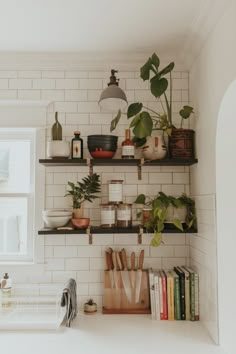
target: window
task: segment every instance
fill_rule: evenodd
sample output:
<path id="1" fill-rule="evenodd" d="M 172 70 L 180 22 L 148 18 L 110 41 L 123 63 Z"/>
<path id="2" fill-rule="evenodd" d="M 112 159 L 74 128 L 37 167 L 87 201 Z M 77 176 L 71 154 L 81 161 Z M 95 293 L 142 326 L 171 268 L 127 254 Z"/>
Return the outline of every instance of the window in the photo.
<path id="1" fill-rule="evenodd" d="M 34 219 L 35 179 L 34 171 L 35 169 L 35 133 L 34 129 L 0 129 L 0 261 L 23 261 L 32 260 L 33 256 L 33 241 Z"/>

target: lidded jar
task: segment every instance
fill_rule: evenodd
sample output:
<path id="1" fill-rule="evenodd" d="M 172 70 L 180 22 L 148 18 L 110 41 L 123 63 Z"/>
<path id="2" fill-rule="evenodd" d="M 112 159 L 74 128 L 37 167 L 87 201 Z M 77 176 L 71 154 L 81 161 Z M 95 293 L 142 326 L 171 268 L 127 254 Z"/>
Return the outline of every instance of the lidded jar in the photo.
<path id="1" fill-rule="evenodd" d="M 112 203 L 117 204 L 122 203 L 123 195 L 123 180 L 110 180 L 108 184 L 108 195 L 109 203 Z"/>
<path id="2" fill-rule="evenodd" d="M 116 205 L 112 204 L 101 204 L 101 227 L 108 228 L 110 228 L 115 227 L 116 223 Z"/>
<path id="3" fill-rule="evenodd" d="M 128 204 L 124 203 L 125 204 L 119 204 L 117 207 L 117 227 L 124 227 L 124 228 L 128 227 L 132 227 L 132 204 Z"/>

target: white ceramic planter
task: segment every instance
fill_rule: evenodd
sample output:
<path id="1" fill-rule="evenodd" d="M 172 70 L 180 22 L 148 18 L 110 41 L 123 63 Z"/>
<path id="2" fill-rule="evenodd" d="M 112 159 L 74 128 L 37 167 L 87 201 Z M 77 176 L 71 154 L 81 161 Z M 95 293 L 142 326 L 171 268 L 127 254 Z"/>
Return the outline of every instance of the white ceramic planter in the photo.
<path id="1" fill-rule="evenodd" d="M 178 208 L 178 209 L 173 207 L 171 204 L 167 209 L 167 213 L 166 222 L 172 222 L 173 219 L 178 219 L 181 221 L 179 222 L 185 223 L 186 221 L 186 207 Z"/>
<path id="2" fill-rule="evenodd" d="M 70 156 L 70 143 L 66 141 L 49 141 L 51 142 L 47 142 L 47 155 L 49 158 L 68 157 Z"/>
<path id="3" fill-rule="evenodd" d="M 162 159 L 166 156 L 167 152 L 167 148 L 166 148 L 163 136 L 163 133 L 161 133 L 157 136 L 149 136 L 146 138 L 146 142 L 144 146 L 142 147 L 143 149 L 143 155 L 145 159 L 149 160 Z"/>

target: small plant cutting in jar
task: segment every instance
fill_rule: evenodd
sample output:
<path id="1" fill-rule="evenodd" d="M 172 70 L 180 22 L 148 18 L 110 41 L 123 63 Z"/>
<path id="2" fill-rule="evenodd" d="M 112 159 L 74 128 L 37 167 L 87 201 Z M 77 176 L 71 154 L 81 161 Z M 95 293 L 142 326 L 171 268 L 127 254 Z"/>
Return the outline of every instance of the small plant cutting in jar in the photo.
<path id="1" fill-rule="evenodd" d="M 165 131 L 169 138 L 169 148 L 173 149 L 177 147 L 177 150 L 185 149 L 185 152 L 178 151 L 173 153 L 170 150 L 170 155 L 174 158 L 188 158 L 193 157 L 193 131 L 189 129 L 183 129 L 183 121 L 189 118 L 193 111 L 193 107 L 186 105 L 178 112 L 181 118 L 180 124 L 180 128 L 176 128 L 173 122 L 172 102 L 173 88 L 172 72 L 176 63 L 172 62 L 161 70 L 160 67 L 160 58 L 154 53 L 141 68 L 140 71 L 140 77 L 145 81 L 149 81 L 151 94 L 157 99 L 157 110 L 152 109 L 140 102 L 130 104 L 127 111 L 127 120 L 131 119 L 130 128 L 133 128 L 133 132 L 134 136 L 133 140 L 137 146 L 144 146 L 144 157 L 151 140 L 150 137 L 154 131 L 161 132 L 162 138 Z M 113 131 L 116 127 L 121 117 L 121 111 L 118 111 L 117 116 L 112 120 L 110 130 Z M 156 158 L 164 158 L 163 147 L 161 153 Z M 185 132 L 187 135 L 187 141 L 186 145 L 184 140 Z M 161 141 L 161 145 L 165 144 L 163 138 Z M 186 153 L 186 148 L 187 147 L 188 153 Z M 191 142 L 188 141 L 191 137 Z M 161 137 L 159 133 L 159 140 Z"/>
<path id="2" fill-rule="evenodd" d="M 148 197 L 143 194 L 138 195 L 134 203 L 139 204 L 145 205 L 150 207 L 150 212 L 149 216 L 146 215 L 143 221 L 143 225 L 149 232 L 149 230 L 153 231 L 154 235 L 151 241 L 151 246 L 159 246 L 162 242 L 162 233 L 165 227 L 165 223 L 169 223 L 173 225 L 182 232 L 196 226 L 196 217 L 195 204 L 194 200 L 190 198 L 185 194 L 183 194 L 179 197 L 167 196 L 164 192 L 159 192 L 157 196 L 153 198 Z M 184 229 L 183 224 L 186 224 L 186 228 Z M 137 215 L 140 216 L 141 214 Z"/>
<path id="3" fill-rule="evenodd" d="M 77 182 L 78 183 L 68 182 L 68 185 L 70 188 L 65 196 L 71 196 L 72 198 L 74 219 L 72 219 L 72 221 L 77 218 L 79 219 L 83 218 L 83 213 L 82 209 L 84 202 L 89 201 L 87 202 L 91 202 L 95 199 L 98 198 L 97 193 L 99 193 L 101 189 L 100 178 L 99 174 L 94 173 L 96 174 L 85 176 L 87 177 L 82 178 L 82 180 Z"/>

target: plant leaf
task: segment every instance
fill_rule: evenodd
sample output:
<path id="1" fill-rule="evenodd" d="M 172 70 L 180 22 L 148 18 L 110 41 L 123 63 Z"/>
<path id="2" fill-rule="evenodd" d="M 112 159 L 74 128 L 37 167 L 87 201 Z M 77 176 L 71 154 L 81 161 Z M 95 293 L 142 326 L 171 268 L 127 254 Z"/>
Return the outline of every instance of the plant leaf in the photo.
<path id="1" fill-rule="evenodd" d="M 111 122 L 110 128 L 110 132 L 112 132 L 116 127 L 119 122 L 119 121 L 121 117 L 121 110 L 119 110 L 116 116 Z"/>
<path id="2" fill-rule="evenodd" d="M 132 139 L 132 140 L 134 143 L 136 147 L 140 147 L 144 145 L 146 142 L 146 138 L 142 138 L 142 139 L 139 138 L 134 136 Z"/>
<path id="3" fill-rule="evenodd" d="M 183 231 L 183 226 L 179 219 L 175 218 L 177 219 L 173 219 L 172 222 L 179 230 Z"/>
<path id="4" fill-rule="evenodd" d="M 144 138 L 150 135 L 151 135 L 152 130 L 153 126 L 153 121 L 149 113 L 147 112 L 142 112 L 140 115 L 139 113 L 140 119 L 138 119 L 134 122 L 131 123 L 133 123 L 132 126 L 134 126 L 133 132 L 135 136 L 141 139 L 142 138 Z"/>
<path id="5" fill-rule="evenodd" d="M 138 195 L 135 201 L 134 202 L 134 203 L 139 204 L 145 204 L 146 196 L 143 194 L 139 194 L 141 195 Z"/>
<path id="6" fill-rule="evenodd" d="M 145 64 L 141 67 L 140 71 L 140 75 L 141 77 L 144 81 L 149 79 L 150 75 L 150 71 L 152 66 L 152 60 L 150 57 Z"/>
<path id="7" fill-rule="evenodd" d="M 166 90 L 168 86 L 168 80 L 165 78 L 158 79 L 160 78 L 156 76 L 151 79 L 151 90 L 152 94 L 156 97 L 160 97 Z"/>
<path id="8" fill-rule="evenodd" d="M 158 70 L 159 64 L 160 66 L 160 61 L 158 55 L 157 57 L 156 53 L 153 53 L 152 57 L 151 57 L 153 65 L 154 65 L 157 70 Z"/>
<path id="9" fill-rule="evenodd" d="M 151 241 L 151 246 L 156 247 L 160 246 L 162 240 L 162 236 L 161 233 L 155 233 L 155 234 L 152 240 Z"/>
<path id="10" fill-rule="evenodd" d="M 133 117 L 134 116 L 138 114 L 142 109 L 143 105 L 142 103 L 132 103 L 134 104 L 130 104 L 128 108 L 127 114 L 127 118 Z"/>
<path id="11" fill-rule="evenodd" d="M 159 72 L 159 75 L 160 77 L 163 76 L 172 71 L 175 65 L 175 64 L 176 63 L 172 62 L 171 63 Z"/>
<path id="12" fill-rule="evenodd" d="M 189 106 L 187 106 L 185 105 L 179 112 L 180 116 L 184 119 L 188 119 L 191 114 L 192 112 L 193 114 L 193 107 Z"/>
<path id="13" fill-rule="evenodd" d="M 131 122 L 129 127 L 131 128 L 136 126 L 141 119 L 141 115 L 139 112 L 133 119 Z"/>

